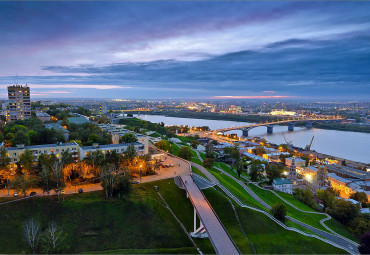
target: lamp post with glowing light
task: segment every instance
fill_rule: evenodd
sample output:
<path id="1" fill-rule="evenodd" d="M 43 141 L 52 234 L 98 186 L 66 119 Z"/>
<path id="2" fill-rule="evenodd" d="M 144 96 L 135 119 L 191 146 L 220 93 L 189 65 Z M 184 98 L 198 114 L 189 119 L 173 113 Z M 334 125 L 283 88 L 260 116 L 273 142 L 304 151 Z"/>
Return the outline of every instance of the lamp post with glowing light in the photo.
<path id="1" fill-rule="evenodd" d="M 142 170 L 142 165 L 140 165 L 140 182 L 141 184 L 141 180 Z"/>

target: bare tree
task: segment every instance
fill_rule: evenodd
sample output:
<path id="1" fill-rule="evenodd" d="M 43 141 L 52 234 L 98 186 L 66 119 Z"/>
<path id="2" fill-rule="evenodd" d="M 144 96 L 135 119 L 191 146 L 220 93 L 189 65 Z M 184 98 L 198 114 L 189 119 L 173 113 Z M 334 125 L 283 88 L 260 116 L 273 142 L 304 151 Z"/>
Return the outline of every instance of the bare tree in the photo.
<path id="1" fill-rule="evenodd" d="M 113 196 L 115 179 L 116 179 L 116 174 L 114 173 L 116 169 L 114 165 L 112 164 L 108 164 L 104 166 L 100 172 L 101 172 L 102 184 L 103 189 L 104 189 L 106 194 L 106 198 L 110 197 L 109 196 L 110 194 L 111 198 Z"/>
<path id="2" fill-rule="evenodd" d="M 24 234 L 26 241 L 26 242 L 33 254 L 36 254 L 38 248 L 38 244 L 40 239 L 40 224 L 32 218 L 29 218 L 25 223 L 24 230 Z"/>
<path id="3" fill-rule="evenodd" d="M 62 242 L 64 238 L 63 233 L 63 229 L 59 227 L 58 226 L 55 221 L 51 221 L 48 226 L 48 227 L 45 232 L 43 240 L 46 244 L 47 250 L 47 252 L 53 253 L 57 252 L 57 250 Z"/>

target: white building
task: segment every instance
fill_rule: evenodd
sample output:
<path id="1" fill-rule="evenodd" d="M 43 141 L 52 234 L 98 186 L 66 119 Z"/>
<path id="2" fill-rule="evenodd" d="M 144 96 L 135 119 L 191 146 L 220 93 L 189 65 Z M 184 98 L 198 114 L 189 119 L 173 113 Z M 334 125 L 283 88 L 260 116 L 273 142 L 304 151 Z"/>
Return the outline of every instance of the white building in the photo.
<path id="1" fill-rule="evenodd" d="M 272 181 L 273 190 L 282 192 L 290 194 L 294 193 L 293 192 L 293 184 L 289 179 L 279 178 L 277 178 Z"/>
<path id="2" fill-rule="evenodd" d="M 91 146 L 79 147 L 80 160 L 84 159 L 87 155 L 88 152 L 98 151 L 99 150 L 104 154 L 108 152 L 116 151 L 117 153 L 124 154 L 127 149 L 129 145 L 133 144 L 137 153 L 137 155 L 141 156 L 145 154 L 145 148 L 144 144 L 137 142 L 133 143 L 128 143 L 114 144 L 100 145 L 96 143 L 95 143 Z"/>

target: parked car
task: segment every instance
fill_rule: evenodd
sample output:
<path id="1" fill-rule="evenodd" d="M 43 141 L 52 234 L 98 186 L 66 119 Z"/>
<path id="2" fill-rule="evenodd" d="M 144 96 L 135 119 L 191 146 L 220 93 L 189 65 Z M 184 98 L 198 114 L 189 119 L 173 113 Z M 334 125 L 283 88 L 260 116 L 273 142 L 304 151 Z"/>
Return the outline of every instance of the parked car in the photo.
<path id="1" fill-rule="evenodd" d="M 34 191 L 30 193 L 30 196 L 35 196 L 36 195 L 36 191 L 35 193 Z"/>
<path id="2" fill-rule="evenodd" d="M 171 164 L 168 166 L 172 167 L 175 165 Z"/>
<path id="3" fill-rule="evenodd" d="M 13 196 L 16 197 L 18 197 L 20 195 L 16 192 L 14 192 Z"/>
<path id="4" fill-rule="evenodd" d="M 135 180 L 130 182 L 132 183 L 130 184 L 138 184 L 139 182 Z"/>
<path id="5" fill-rule="evenodd" d="M 65 191 L 63 190 L 62 189 L 61 194 L 65 194 Z"/>
<path id="6" fill-rule="evenodd" d="M 83 189 L 81 188 L 79 188 L 78 191 L 79 193 L 83 193 Z"/>

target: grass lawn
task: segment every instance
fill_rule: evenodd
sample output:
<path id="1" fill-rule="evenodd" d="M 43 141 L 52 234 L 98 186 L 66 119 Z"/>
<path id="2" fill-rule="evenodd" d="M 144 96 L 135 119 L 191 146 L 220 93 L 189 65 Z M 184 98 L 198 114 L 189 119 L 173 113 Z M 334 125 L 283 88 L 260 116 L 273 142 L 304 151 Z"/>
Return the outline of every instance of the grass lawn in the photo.
<path id="1" fill-rule="evenodd" d="M 343 254 L 347 252 L 314 238 L 304 236 L 292 231 L 286 230 L 261 213 L 235 205 L 244 230 L 245 230 L 247 236 L 251 241 L 255 247 L 258 254 Z M 209 201 L 231 236 L 234 238 L 234 228 L 236 234 L 236 220 L 230 204 L 228 200 L 213 189 L 207 189 L 203 191 Z M 234 239 L 241 251 L 245 253 L 249 242 L 241 237 Z"/>
<path id="2" fill-rule="evenodd" d="M 186 247 L 182 248 L 168 248 L 148 249 L 124 249 L 108 250 L 102 251 L 92 252 L 82 253 L 85 254 L 194 254 L 194 248 L 189 248 Z"/>
<path id="3" fill-rule="evenodd" d="M 358 243 L 359 243 L 359 239 L 352 234 L 345 226 L 336 220 L 332 218 L 332 219 L 325 221 L 324 224 L 332 230 L 345 237 Z"/>
<path id="4" fill-rule="evenodd" d="M 216 162 L 215 165 L 216 166 L 220 168 L 231 175 L 234 176 L 234 177 L 239 179 L 236 172 L 233 170 L 232 170 L 230 166 L 224 163 L 220 162 Z"/>
<path id="5" fill-rule="evenodd" d="M 192 157 L 191 161 L 200 165 L 203 166 L 203 162 L 199 160 L 200 159 L 196 156 L 197 157 Z"/>
<path id="6" fill-rule="evenodd" d="M 300 209 L 306 211 L 312 212 L 316 212 L 316 211 L 300 201 L 296 199 L 293 195 L 277 191 L 274 191 L 287 201 L 295 206 Z"/>
<path id="7" fill-rule="evenodd" d="M 306 213 L 304 213 L 298 210 L 287 204 L 273 193 L 267 190 L 265 190 L 255 186 L 254 184 L 248 184 L 249 187 L 263 200 L 268 204 L 271 206 L 278 202 L 279 202 L 286 205 L 287 211 L 287 215 L 292 217 L 302 222 L 310 225 L 317 228 L 328 232 L 320 223 L 319 221 L 327 216 L 323 215 Z"/>
<path id="8" fill-rule="evenodd" d="M 173 143 L 170 143 L 170 145 L 172 149 L 172 154 L 177 155 L 178 155 L 179 146 Z"/>
<path id="9" fill-rule="evenodd" d="M 288 220 L 284 223 L 289 227 L 293 227 L 303 232 L 310 234 L 317 235 L 317 234 L 310 230 L 292 221 Z"/>
<path id="10" fill-rule="evenodd" d="M 234 195 L 242 202 L 247 205 L 264 210 L 266 210 L 265 208 L 246 192 L 242 186 L 230 177 L 223 174 L 216 170 L 211 170 L 210 172 L 217 178 L 220 183 L 224 186 Z"/>
<path id="11" fill-rule="evenodd" d="M 171 206 L 184 208 L 177 213 L 179 218 L 187 217 L 193 213 L 190 203 L 180 189 L 174 183 L 172 179 L 135 185 L 128 199 L 111 198 L 106 200 L 101 192 L 93 192 L 66 196 L 64 202 L 56 198 L 40 197 L 14 203 L 2 205 L 0 227 L 0 249 L 2 253 L 26 253 L 26 248 L 23 241 L 22 229 L 26 220 L 32 217 L 39 221 L 43 229 L 51 221 L 55 221 L 58 225 L 63 227 L 67 236 L 65 240 L 65 253 L 75 253 L 122 249 L 150 249 L 187 248 L 195 250 L 188 238 L 170 212 L 157 201 L 161 201 L 153 186 L 158 185 L 166 200 L 174 200 Z M 202 247 L 210 247 L 205 241 Z"/>
<path id="12" fill-rule="evenodd" d="M 193 207 L 190 201 L 186 196 L 185 190 L 182 190 L 177 187 L 172 179 L 168 179 L 165 184 L 159 187 L 159 191 L 166 201 L 172 210 L 181 222 L 185 227 L 188 232 L 193 232 Z M 206 254 L 215 253 L 212 244 L 208 238 L 202 239 L 198 239 L 194 238 L 193 240 L 197 243 L 202 252 Z M 199 225 L 199 219 L 198 222 Z"/>
<path id="13" fill-rule="evenodd" d="M 209 179 L 205 176 L 207 175 L 205 175 L 197 168 L 193 166 L 191 166 L 192 172 L 201 176 L 208 180 Z"/>
<path id="14" fill-rule="evenodd" d="M 205 153 L 199 152 L 199 154 L 203 160 L 207 157 L 206 156 Z"/>

